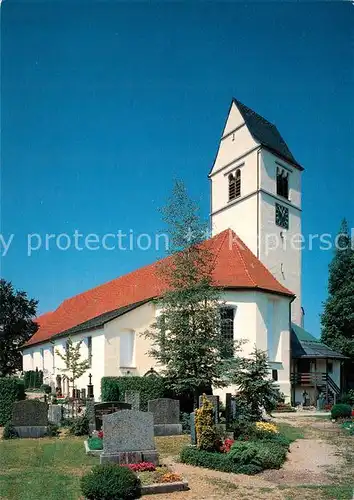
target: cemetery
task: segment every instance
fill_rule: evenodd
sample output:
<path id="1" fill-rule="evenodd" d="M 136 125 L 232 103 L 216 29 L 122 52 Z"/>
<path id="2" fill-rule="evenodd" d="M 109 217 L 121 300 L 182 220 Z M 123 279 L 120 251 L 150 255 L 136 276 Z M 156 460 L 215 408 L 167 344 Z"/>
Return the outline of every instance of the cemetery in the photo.
<path id="1" fill-rule="evenodd" d="M 231 481 L 248 475 L 259 476 L 262 471 L 281 470 L 291 457 L 289 453 L 294 442 L 301 443 L 301 433 L 290 424 L 279 423 L 265 414 L 244 418 L 245 411 L 237 397 L 228 392 L 224 406 L 217 395 L 200 395 L 198 402 L 198 407 L 188 415 L 188 426 L 186 414 L 180 411 L 180 401 L 153 390 L 154 378 L 141 384 L 142 391 L 137 390 L 137 380 L 133 381 L 134 389 L 127 389 L 121 392 L 110 380 L 110 394 L 118 396 L 116 401 L 97 401 L 93 398 L 80 399 L 72 398 L 64 403 L 59 403 L 55 395 L 43 394 L 40 398 L 32 399 L 22 391 L 20 382 L 9 378 L 0 389 L 7 389 L 0 394 L 0 414 L 6 423 L 0 445 L 1 467 L 22 467 L 26 456 L 33 457 L 41 464 L 45 463 L 45 456 L 55 465 L 55 472 L 46 464 L 43 469 L 35 469 L 27 473 L 37 478 L 38 484 L 43 484 L 43 480 L 57 484 L 61 476 L 66 478 L 62 486 L 67 498 L 80 498 L 80 493 L 87 498 L 137 498 L 142 495 L 155 494 L 180 494 L 182 499 L 193 493 L 193 486 L 188 477 L 192 470 L 203 479 L 206 470 L 229 475 Z M 336 404 L 324 419 L 332 426 L 352 441 L 353 437 L 353 411 L 350 405 Z M 12 397 L 11 416 L 4 400 L 4 393 Z M 129 387 L 126 380 L 118 380 L 116 385 Z M 65 471 L 74 469 L 79 472 L 75 478 Z M 40 497 L 35 486 L 31 499 Z M 147 394 L 161 395 L 150 400 Z M 17 487 L 20 491 L 24 486 L 20 481 Z"/>

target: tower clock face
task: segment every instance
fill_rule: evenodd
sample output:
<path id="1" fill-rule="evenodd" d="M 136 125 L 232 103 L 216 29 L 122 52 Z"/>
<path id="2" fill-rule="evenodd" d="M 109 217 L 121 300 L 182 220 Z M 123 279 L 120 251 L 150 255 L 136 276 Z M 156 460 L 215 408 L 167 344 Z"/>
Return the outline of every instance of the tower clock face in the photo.
<path id="1" fill-rule="evenodd" d="M 289 209 L 277 203 L 275 205 L 275 213 L 276 225 L 277 225 L 285 229 L 289 229 Z"/>

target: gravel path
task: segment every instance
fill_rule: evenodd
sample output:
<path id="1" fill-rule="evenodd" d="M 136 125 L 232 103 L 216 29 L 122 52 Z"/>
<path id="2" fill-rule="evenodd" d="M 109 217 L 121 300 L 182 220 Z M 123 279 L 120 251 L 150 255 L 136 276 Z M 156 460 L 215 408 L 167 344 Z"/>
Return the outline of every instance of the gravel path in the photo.
<path id="1" fill-rule="evenodd" d="M 331 484 L 331 480 L 327 472 L 328 467 L 339 467 L 345 464 L 342 457 L 338 455 L 338 449 L 320 437 L 322 431 L 326 434 L 331 432 L 335 429 L 331 422 L 319 421 L 313 418 L 306 417 L 305 422 L 300 418 L 293 417 L 292 419 L 278 419 L 299 427 L 306 427 L 307 433 L 312 437 L 305 439 L 299 439 L 291 445 L 288 458 L 280 470 L 269 470 L 255 476 L 250 476 L 239 474 L 233 474 L 210 470 L 173 462 L 171 458 L 167 460 L 175 470 L 188 480 L 190 490 L 186 492 L 178 492 L 167 495 L 155 495 L 156 500 L 209 500 L 226 498 L 225 500 L 254 498 L 268 500 L 282 500 L 286 499 L 286 493 L 277 487 L 281 485 L 297 486 L 302 485 L 320 485 Z"/>

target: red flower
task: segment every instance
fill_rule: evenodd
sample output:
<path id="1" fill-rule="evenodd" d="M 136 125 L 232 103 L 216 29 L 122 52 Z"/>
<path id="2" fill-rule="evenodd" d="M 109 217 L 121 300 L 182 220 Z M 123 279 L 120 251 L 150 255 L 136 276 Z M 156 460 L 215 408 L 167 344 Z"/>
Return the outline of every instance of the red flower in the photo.
<path id="1" fill-rule="evenodd" d="M 123 466 L 127 467 L 133 471 L 134 472 L 150 471 L 154 471 L 156 470 L 156 466 L 153 463 L 149 462 L 140 462 L 142 463 L 132 464 L 124 464 Z"/>
<path id="2" fill-rule="evenodd" d="M 224 453 L 228 453 L 230 451 L 231 447 L 234 443 L 234 440 L 230 439 L 225 439 L 224 444 L 220 447 L 220 451 Z"/>
<path id="3" fill-rule="evenodd" d="M 104 435 L 102 430 L 100 430 L 97 435 L 99 437 L 97 438 L 103 439 L 103 437 Z"/>

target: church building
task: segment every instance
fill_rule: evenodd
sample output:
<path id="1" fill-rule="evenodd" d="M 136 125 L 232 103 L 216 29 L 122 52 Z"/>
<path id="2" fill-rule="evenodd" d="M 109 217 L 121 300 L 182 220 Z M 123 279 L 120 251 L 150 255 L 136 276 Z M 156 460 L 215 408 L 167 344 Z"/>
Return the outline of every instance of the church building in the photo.
<path id="1" fill-rule="evenodd" d="M 224 321 L 222 334 L 228 338 L 248 340 L 243 349 L 246 356 L 255 346 L 268 352 L 270 373 L 288 400 L 294 404 L 302 402 L 304 392 L 308 393 L 311 403 L 315 403 L 318 393 L 324 392 L 327 402 L 333 402 L 340 391 L 342 356 L 328 348 L 303 329 L 303 311 L 301 299 L 301 179 L 304 169 L 295 159 L 275 125 L 271 123 L 234 98 L 231 103 L 214 162 L 209 175 L 211 186 L 211 219 L 212 237 L 204 243 L 215 254 L 214 282 L 222 287 L 222 304 Z M 155 300 L 165 291 L 157 272 L 158 263 L 153 263 L 66 300 L 57 309 L 38 317 L 39 329 L 23 348 L 23 370 L 42 369 L 46 382 L 54 386 L 63 364 L 55 350 L 64 349 L 69 335 L 74 341 L 83 339 L 82 356 L 90 360 L 90 369 L 77 381 L 78 389 L 86 387 L 91 372 L 96 399 L 100 399 L 100 381 L 103 376 L 143 375 L 152 368 L 159 370 L 155 360 L 148 356 L 149 340 L 142 335 L 154 322 L 159 312 Z M 214 390 L 222 396 L 235 389 L 230 387 L 224 390 Z"/>

